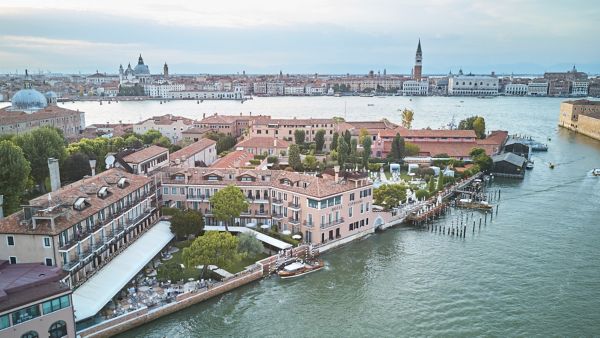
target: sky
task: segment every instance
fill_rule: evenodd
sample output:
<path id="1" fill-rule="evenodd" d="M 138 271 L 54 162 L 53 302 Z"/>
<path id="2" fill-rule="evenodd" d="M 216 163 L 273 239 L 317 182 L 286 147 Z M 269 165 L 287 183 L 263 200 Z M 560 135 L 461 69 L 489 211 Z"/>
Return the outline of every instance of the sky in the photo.
<path id="1" fill-rule="evenodd" d="M 135 66 L 140 52 L 152 73 L 159 73 L 166 61 L 172 74 L 208 73 L 277 73 L 364 74 L 371 70 L 391 73 L 410 74 L 418 39 L 422 41 L 424 74 L 444 74 L 461 68 L 466 72 L 488 74 L 493 71 L 506 74 L 538 74 L 547 71 L 565 71 L 576 65 L 578 70 L 596 74 L 600 73 L 600 54 L 599 33 L 600 1 L 562 0 L 424 0 L 420 1 L 346 0 L 226 0 L 222 1 L 156 0 L 135 1 L 1 0 L 0 5 L 0 73 L 23 73 L 25 68 L 35 72 L 91 73 L 97 71 L 116 74 L 119 64 Z"/>

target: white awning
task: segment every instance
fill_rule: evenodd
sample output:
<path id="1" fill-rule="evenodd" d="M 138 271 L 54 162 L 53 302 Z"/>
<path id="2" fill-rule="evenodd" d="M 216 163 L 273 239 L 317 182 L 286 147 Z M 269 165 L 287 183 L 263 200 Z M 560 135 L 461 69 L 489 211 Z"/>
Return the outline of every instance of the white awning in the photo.
<path id="1" fill-rule="evenodd" d="M 174 236 L 170 230 L 170 222 L 164 221 L 160 221 L 138 239 L 82 285 L 73 292 L 73 305 L 75 312 L 75 318 L 77 322 L 93 316 L 101 310 L 111 299 L 115 295 L 146 265 L 172 240 Z"/>
<path id="2" fill-rule="evenodd" d="M 251 233 L 255 235 L 257 239 L 265 243 L 275 247 L 279 249 L 288 249 L 292 247 L 292 245 L 280 240 L 269 236 L 257 231 L 245 227 L 229 226 L 228 229 L 231 232 L 242 232 Z M 205 226 L 204 229 L 206 231 L 226 231 L 224 226 Z"/>

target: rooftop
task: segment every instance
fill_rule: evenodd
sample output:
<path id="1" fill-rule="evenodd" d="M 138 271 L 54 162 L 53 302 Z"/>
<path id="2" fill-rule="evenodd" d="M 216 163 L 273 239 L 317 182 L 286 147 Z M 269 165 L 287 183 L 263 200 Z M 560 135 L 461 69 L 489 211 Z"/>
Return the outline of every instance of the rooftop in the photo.
<path id="1" fill-rule="evenodd" d="M 6 261 L 0 260 L 0 312 L 20 306 L 41 299 L 57 294 L 62 293 L 69 290 L 68 285 L 58 282 L 67 275 L 60 267 L 49 267 L 39 263 L 10 264 Z"/>
<path id="2" fill-rule="evenodd" d="M 27 113 L 23 111 L 16 110 L 12 110 L 11 106 L 0 109 L 0 124 L 5 125 L 25 122 L 48 119 L 52 118 L 72 116 L 81 114 L 82 112 L 59 107 L 55 106 L 48 106 L 33 113 Z"/>
<path id="3" fill-rule="evenodd" d="M 565 103 L 575 105 L 587 105 L 600 106 L 600 100 L 594 101 L 585 99 L 581 99 L 579 100 L 570 100 L 562 102 Z"/>
<path id="4" fill-rule="evenodd" d="M 131 174 L 119 168 L 112 168 L 89 178 L 85 178 L 81 180 L 60 188 L 58 191 L 46 194 L 29 201 L 29 205 L 33 210 L 33 216 L 54 217 L 54 229 L 49 222 L 37 220 L 35 229 L 29 222 L 21 224 L 25 219 L 23 209 L 1 220 L 0 221 L 0 233 L 7 234 L 38 234 L 55 235 L 95 214 L 150 182 L 149 178 L 142 176 Z M 87 206 L 81 210 L 74 209 L 74 202 L 83 197 Z M 108 195 L 102 198 L 96 193 L 103 187 L 107 187 Z M 117 184 L 121 178 L 125 178 L 127 183 L 122 189 Z"/>
<path id="5" fill-rule="evenodd" d="M 236 150 L 232 152 L 219 159 L 210 166 L 211 168 L 220 169 L 235 168 L 239 168 L 247 165 L 250 160 L 254 158 L 254 155 L 244 150 Z"/>
<path id="6" fill-rule="evenodd" d="M 526 159 L 526 158 L 520 156 L 513 153 L 508 152 L 497 155 L 491 157 L 494 163 L 502 161 L 505 161 L 517 166 L 521 167 L 525 165 Z"/>
<path id="7" fill-rule="evenodd" d="M 123 160 L 128 163 L 138 164 L 155 157 L 164 153 L 168 153 L 168 149 L 155 145 L 151 146 L 143 149 L 130 154 L 123 157 Z"/>
<path id="8" fill-rule="evenodd" d="M 273 137 L 267 137 L 252 137 L 238 143 L 235 147 L 254 148 L 270 148 L 272 147 L 286 149 L 289 147 L 289 142 L 281 139 L 277 139 Z"/>
<path id="9" fill-rule="evenodd" d="M 171 154 L 170 155 L 170 160 L 173 161 L 177 159 L 182 160 L 189 158 L 202 151 L 212 146 L 216 146 L 216 141 L 207 138 L 203 138 Z"/>

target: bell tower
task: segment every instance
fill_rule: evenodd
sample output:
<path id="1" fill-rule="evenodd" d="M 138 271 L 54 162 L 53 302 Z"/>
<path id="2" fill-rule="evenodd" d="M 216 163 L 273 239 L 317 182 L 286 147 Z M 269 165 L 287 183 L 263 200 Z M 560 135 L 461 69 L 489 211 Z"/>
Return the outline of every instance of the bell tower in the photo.
<path id="1" fill-rule="evenodd" d="M 420 39 L 419 40 L 415 58 L 415 64 L 413 70 L 413 79 L 417 81 L 420 81 L 422 77 L 422 53 Z"/>
<path id="2" fill-rule="evenodd" d="M 164 66 L 163 67 L 163 75 L 164 77 L 168 77 L 169 75 L 169 71 L 167 63 L 165 62 Z"/>

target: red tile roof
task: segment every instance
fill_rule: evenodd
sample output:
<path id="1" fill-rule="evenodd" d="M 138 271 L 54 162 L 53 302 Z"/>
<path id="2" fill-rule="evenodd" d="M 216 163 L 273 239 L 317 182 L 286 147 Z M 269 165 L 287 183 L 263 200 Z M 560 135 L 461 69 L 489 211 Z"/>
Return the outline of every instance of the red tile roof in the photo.
<path id="1" fill-rule="evenodd" d="M 124 162 L 137 164 L 143 162 L 159 155 L 163 153 L 168 153 L 168 149 L 155 145 L 151 145 L 153 146 L 148 147 L 123 157 Z"/>
<path id="2" fill-rule="evenodd" d="M 236 147 L 253 148 L 268 148 L 287 149 L 289 146 L 289 142 L 281 139 L 277 139 L 273 137 L 252 137 L 242 141 L 237 144 Z"/>
<path id="3" fill-rule="evenodd" d="M 216 145 L 216 141 L 207 138 L 203 138 L 173 153 L 169 156 L 171 161 L 174 161 L 176 159 L 183 160 L 191 157 L 198 153 L 203 151 L 208 148 Z"/>
<path id="4" fill-rule="evenodd" d="M 59 107 L 55 106 L 49 106 L 30 114 L 26 113 L 22 111 L 16 111 L 10 110 L 10 106 L 0 110 L 0 124 L 4 125 L 25 122 L 48 119 L 53 118 L 60 117 L 79 116 L 82 112 Z"/>
<path id="5" fill-rule="evenodd" d="M 221 169 L 239 168 L 247 165 L 248 161 L 254 158 L 254 155 L 244 150 L 237 150 L 230 153 L 218 160 L 210 166 L 210 168 Z"/>

